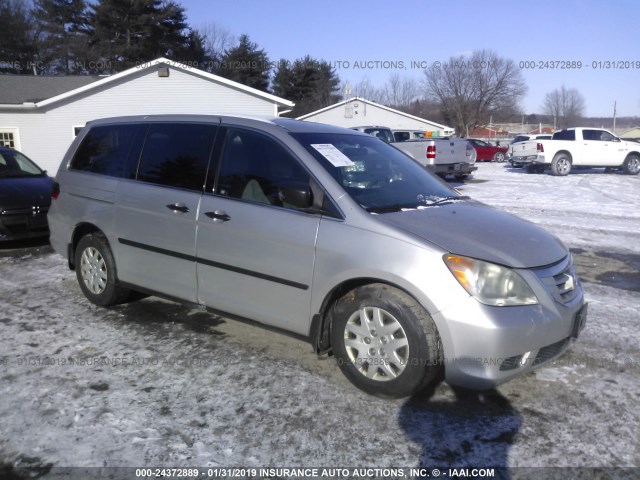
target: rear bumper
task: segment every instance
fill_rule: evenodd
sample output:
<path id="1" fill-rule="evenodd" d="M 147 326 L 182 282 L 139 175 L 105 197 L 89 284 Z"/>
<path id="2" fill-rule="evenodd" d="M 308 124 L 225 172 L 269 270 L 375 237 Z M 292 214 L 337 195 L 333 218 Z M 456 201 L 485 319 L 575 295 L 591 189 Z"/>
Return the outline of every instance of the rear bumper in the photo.
<path id="1" fill-rule="evenodd" d="M 539 165 L 547 163 L 544 155 L 535 155 L 531 156 L 513 156 L 509 158 L 510 163 L 513 165 L 523 166 L 528 165 Z"/>
<path id="2" fill-rule="evenodd" d="M 449 164 L 444 164 L 428 165 L 425 167 L 437 174 L 442 174 L 461 175 L 468 174 L 476 170 L 479 168 L 472 164 L 464 162 Z"/>

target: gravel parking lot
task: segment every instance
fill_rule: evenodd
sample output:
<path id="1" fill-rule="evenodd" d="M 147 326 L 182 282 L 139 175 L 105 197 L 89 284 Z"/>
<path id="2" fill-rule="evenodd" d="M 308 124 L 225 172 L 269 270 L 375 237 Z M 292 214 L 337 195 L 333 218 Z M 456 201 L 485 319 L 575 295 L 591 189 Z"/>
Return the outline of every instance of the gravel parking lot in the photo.
<path id="1" fill-rule="evenodd" d="M 55 467 L 189 466 L 302 467 L 507 467 L 506 477 L 517 477 L 518 467 L 640 467 L 640 185 L 640 178 L 581 169 L 566 177 L 530 174 L 498 164 L 480 164 L 475 176 L 463 183 L 452 183 L 465 194 L 533 221 L 556 234 L 571 248 L 590 303 L 588 326 L 572 350 L 555 362 L 488 392 L 458 391 L 442 383 L 414 398 L 400 401 L 381 400 L 354 389 L 330 358 L 317 358 L 309 345 L 299 340 L 152 297 L 106 310 L 86 301 L 64 259 L 46 247 L 0 250 L 0 464 L 12 478 L 55 478 Z M 639 470 L 606 470 L 603 478 L 638 478 Z M 570 478 L 565 469 L 556 478 Z"/>

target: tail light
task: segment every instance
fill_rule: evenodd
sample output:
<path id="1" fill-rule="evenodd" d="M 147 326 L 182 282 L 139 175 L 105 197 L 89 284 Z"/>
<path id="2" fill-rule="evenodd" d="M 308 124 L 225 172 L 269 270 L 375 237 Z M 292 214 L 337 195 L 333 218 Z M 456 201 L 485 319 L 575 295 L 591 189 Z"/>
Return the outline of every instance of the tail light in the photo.
<path id="1" fill-rule="evenodd" d="M 544 148 L 542 143 L 537 143 L 537 152 L 544 152 Z"/>
<path id="2" fill-rule="evenodd" d="M 52 200 L 56 200 L 59 196 L 60 192 L 60 187 L 59 183 L 55 182 L 52 184 L 51 191 L 51 196 Z"/>
<path id="3" fill-rule="evenodd" d="M 434 145 L 431 145 L 427 146 L 426 158 L 429 159 L 435 159 L 436 157 L 436 146 Z"/>

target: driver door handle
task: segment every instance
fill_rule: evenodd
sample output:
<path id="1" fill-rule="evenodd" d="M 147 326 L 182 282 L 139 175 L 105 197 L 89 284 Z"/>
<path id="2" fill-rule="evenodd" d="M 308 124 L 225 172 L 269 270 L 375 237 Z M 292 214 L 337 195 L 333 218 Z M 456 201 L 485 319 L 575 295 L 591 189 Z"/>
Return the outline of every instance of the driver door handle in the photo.
<path id="1" fill-rule="evenodd" d="M 167 208 L 176 212 L 186 213 L 189 212 L 189 208 L 185 205 L 182 203 L 173 203 L 175 204 L 170 204 L 166 205 Z"/>
<path id="2" fill-rule="evenodd" d="M 205 215 L 210 218 L 214 220 L 223 221 L 229 221 L 231 218 L 226 212 L 222 211 L 216 211 L 212 212 L 205 212 Z"/>

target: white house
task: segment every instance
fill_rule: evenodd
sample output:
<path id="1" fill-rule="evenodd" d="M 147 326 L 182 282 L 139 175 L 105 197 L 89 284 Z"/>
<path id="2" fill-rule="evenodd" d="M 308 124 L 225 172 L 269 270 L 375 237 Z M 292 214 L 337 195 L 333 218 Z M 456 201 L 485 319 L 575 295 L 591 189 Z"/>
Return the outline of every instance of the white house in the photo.
<path id="1" fill-rule="evenodd" d="M 416 130 L 431 132 L 433 136 L 446 136 L 454 134 L 454 129 L 443 125 L 390 108 L 359 97 L 354 97 L 297 118 L 301 120 L 330 124 L 349 128 L 358 126 L 375 125 L 384 126 L 396 130 Z"/>
<path id="2" fill-rule="evenodd" d="M 0 145 L 10 146 L 23 152 L 51 174 L 55 174 L 62 158 L 77 133 L 88 121 L 99 118 L 128 115 L 173 114 L 223 114 L 277 116 L 293 107 L 295 103 L 220 77 L 164 58 L 160 58 L 111 76 L 97 76 L 47 77 L 0 75 Z"/>

